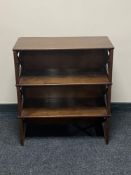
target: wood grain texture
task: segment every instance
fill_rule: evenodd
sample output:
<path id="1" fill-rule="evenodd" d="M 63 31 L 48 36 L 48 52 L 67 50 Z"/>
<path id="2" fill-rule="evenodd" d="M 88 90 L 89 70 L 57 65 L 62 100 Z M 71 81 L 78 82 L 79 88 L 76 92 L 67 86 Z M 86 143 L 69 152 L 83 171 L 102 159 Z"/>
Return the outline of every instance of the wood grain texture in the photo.
<path id="1" fill-rule="evenodd" d="M 14 57 L 17 90 L 18 106 L 18 113 L 20 120 L 25 122 L 35 120 L 48 120 L 61 121 L 67 119 L 71 120 L 82 119 L 101 119 L 106 121 L 111 114 L 111 92 L 112 76 L 113 54 L 113 50 L 114 48 L 108 37 L 101 37 L 96 37 L 23 37 L 18 39 L 13 49 Z M 20 136 L 21 144 L 24 144 L 24 123 L 21 122 L 20 129 L 21 129 Z M 108 144 L 109 132 L 107 122 L 105 122 L 104 129 L 105 140 Z"/>
<path id="2" fill-rule="evenodd" d="M 68 107 L 64 108 L 41 108 L 37 107 L 39 108 L 23 108 L 21 118 L 56 118 L 73 117 L 103 117 L 108 115 L 107 112 L 106 107 L 72 107 L 66 108 Z"/>
<path id="3" fill-rule="evenodd" d="M 102 37 L 96 36 L 98 37 L 23 37 L 18 39 L 13 49 L 14 50 L 57 50 L 74 49 L 110 49 L 114 47 L 108 38 L 109 37 Z"/>
<path id="4" fill-rule="evenodd" d="M 18 86 L 37 86 L 54 85 L 101 85 L 112 84 L 110 83 L 108 78 L 107 75 L 98 74 L 93 74 L 88 76 L 86 75 L 70 76 L 22 76 L 20 79 L 19 84 L 16 85 Z"/>

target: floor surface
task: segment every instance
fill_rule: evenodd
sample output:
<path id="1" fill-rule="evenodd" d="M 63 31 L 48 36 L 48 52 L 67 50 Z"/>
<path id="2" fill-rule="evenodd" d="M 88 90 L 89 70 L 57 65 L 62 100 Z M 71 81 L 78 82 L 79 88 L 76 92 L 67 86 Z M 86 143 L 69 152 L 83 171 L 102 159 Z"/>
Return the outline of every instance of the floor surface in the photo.
<path id="1" fill-rule="evenodd" d="M 121 111 L 117 111 L 113 113 L 110 123 L 110 140 L 109 145 L 105 145 L 103 137 L 94 136 L 90 136 L 82 133 L 79 129 L 69 127 L 68 129 L 63 128 L 57 129 L 60 134 L 54 134 L 42 136 L 27 134 L 27 137 L 25 141 L 25 145 L 21 146 L 19 142 L 19 135 L 18 120 L 15 115 L 14 117 L 7 113 L 5 116 L 0 116 L 0 175 L 131 175 L 131 112 L 126 111 L 122 112 Z M 54 128 L 54 133 L 56 130 Z"/>

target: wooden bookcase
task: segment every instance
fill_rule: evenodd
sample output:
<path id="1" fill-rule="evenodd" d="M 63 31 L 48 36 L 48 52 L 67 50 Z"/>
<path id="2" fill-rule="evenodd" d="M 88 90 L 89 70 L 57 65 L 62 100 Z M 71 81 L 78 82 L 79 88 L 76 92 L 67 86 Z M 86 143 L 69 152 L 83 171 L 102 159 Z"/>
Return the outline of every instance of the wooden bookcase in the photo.
<path id="1" fill-rule="evenodd" d="M 49 37 L 23 37 L 18 39 L 13 49 L 14 57 L 16 79 L 16 83 L 18 102 L 18 115 L 20 122 L 20 141 L 22 145 L 24 144 L 26 120 L 38 119 L 55 120 L 70 119 L 102 118 L 104 122 L 104 135 L 106 144 L 108 143 L 109 131 L 109 124 L 108 120 L 111 115 L 111 96 L 112 74 L 113 52 L 113 46 L 108 37 Z"/>

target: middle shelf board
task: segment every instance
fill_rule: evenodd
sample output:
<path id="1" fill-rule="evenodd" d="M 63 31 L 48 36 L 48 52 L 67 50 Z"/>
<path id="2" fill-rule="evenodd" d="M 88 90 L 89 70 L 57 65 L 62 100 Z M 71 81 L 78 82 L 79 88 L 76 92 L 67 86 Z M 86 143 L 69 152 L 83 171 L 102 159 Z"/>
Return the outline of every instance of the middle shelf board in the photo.
<path id="1" fill-rule="evenodd" d="M 37 107 L 32 108 L 34 107 L 23 108 L 20 118 L 59 118 L 70 117 L 74 118 L 81 117 L 101 117 L 110 116 L 110 114 L 108 114 L 106 107 L 102 106 L 104 107 L 71 107 L 55 108 L 39 107 L 35 108 Z"/>
<path id="2" fill-rule="evenodd" d="M 88 76 L 86 75 L 81 75 L 73 76 L 75 75 L 61 76 L 56 75 L 54 76 L 24 76 L 20 77 L 19 84 L 18 82 L 17 86 L 37 86 L 54 85 L 109 85 L 112 83 L 109 80 L 107 75 L 105 74 L 93 74 Z"/>

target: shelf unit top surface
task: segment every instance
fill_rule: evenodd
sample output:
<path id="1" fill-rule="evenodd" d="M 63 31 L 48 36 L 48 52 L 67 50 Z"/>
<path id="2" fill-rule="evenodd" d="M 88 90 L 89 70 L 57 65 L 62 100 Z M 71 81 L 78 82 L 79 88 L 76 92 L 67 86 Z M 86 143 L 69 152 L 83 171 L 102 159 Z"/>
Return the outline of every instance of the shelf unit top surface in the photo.
<path id="1" fill-rule="evenodd" d="M 21 86 L 35 86 L 52 85 L 98 85 L 111 84 L 111 83 L 108 78 L 107 75 L 103 74 L 97 74 L 99 75 L 95 74 L 97 75 L 88 76 L 84 75 L 72 76 L 25 76 L 21 77 L 19 83 L 16 85 Z"/>
<path id="2" fill-rule="evenodd" d="M 107 111 L 106 107 L 77 107 L 55 108 L 37 107 L 39 108 L 34 107 L 36 108 L 23 108 L 21 118 L 32 118 L 36 117 L 43 118 L 53 118 L 57 117 L 61 118 L 66 117 L 98 117 L 109 116 L 111 115 L 107 113 Z"/>
<path id="3" fill-rule="evenodd" d="M 97 36 L 95 37 L 24 37 L 18 38 L 18 39 L 13 49 L 15 51 L 37 50 L 68 50 L 85 49 L 113 49 L 114 47 L 108 37 L 104 36 Z"/>

